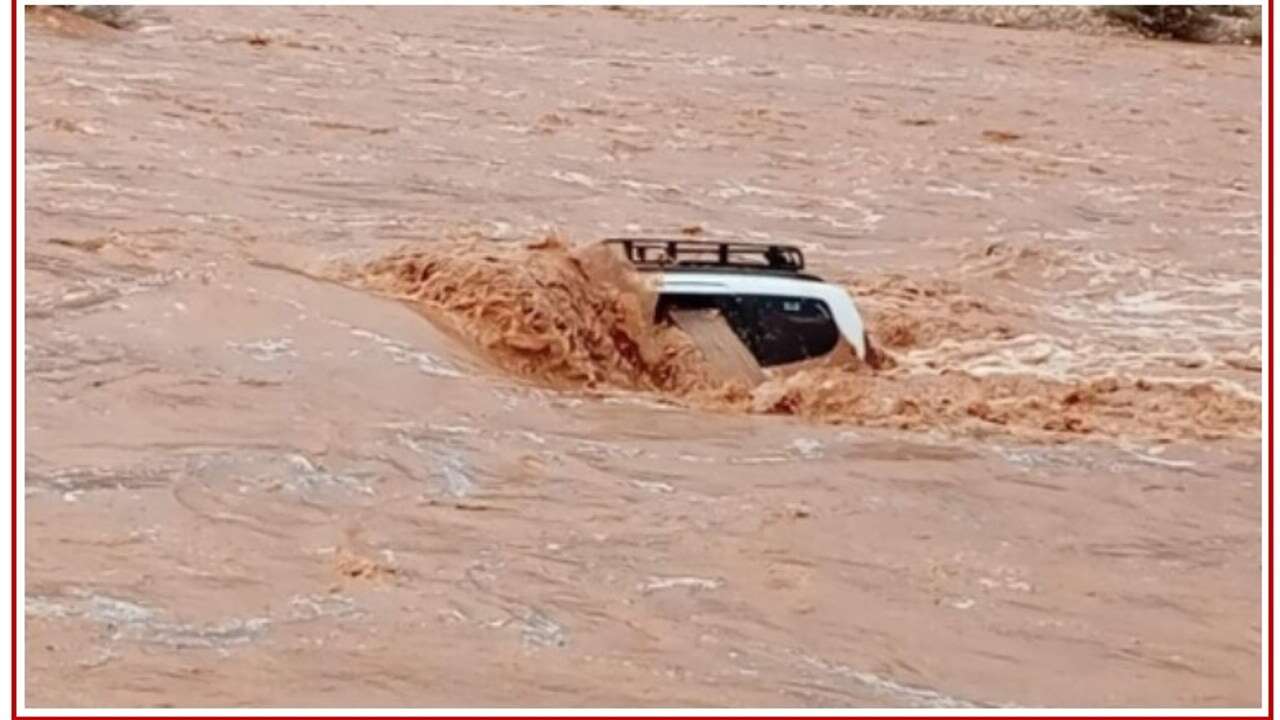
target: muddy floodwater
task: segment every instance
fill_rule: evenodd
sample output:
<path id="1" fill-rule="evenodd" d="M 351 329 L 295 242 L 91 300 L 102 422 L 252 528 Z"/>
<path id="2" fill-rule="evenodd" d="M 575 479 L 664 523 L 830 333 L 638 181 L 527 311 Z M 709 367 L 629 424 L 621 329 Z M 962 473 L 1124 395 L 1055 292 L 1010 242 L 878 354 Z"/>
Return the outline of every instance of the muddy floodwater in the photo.
<path id="1" fill-rule="evenodd" d="M 25 700 L 31 706 L 907 706 L 1257 706 L 1260 689 L 1261 399 L 1260 57 L 1257 49 L 835 16 L 781 9 L 205 8 L 139 9 L 125 30 L 44 8 L 25 17 Z M 814 272 L 850 288 L 889 366 L 804 368 L 744 389 L 709 382 L 677 331 L 638 324 L 625 282 L 586 260 L 590 242 L 619 233 L 796 242 Z"/>

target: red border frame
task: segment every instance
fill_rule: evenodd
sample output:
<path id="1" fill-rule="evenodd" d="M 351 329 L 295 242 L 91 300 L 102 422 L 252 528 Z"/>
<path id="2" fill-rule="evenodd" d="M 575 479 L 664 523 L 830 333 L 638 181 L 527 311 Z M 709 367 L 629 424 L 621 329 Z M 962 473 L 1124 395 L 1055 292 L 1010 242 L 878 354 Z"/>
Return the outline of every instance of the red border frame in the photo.
<path id="1" fill-rule="evenodd" d="M 12 440 L 11 451 L 11 623 L 11 712 L 13 718 L 18 718 L 18 690 L 17 661 L 18 657 L 17 618 L 18 599 L 17 590 L 17 556 L 18 532 L 17 523 L 18 451 L 18 428 L 17 325 L 18 245 L 17 166 L 17 89 L 18 85 L 17 28 L 17 0 L 13 0 L 11 11 L 11 243 L 11 431 Z"/>
<path id="2" fill-rule="evenodd" d="M 1274 473 L 1274 319 L 1272 312 L 1275 306 L 1274 299 L 1274 124 L 1274 0 L 1267 0 L 1268 21 L 1264 40 L 1267 44 L 1266 60 L 1268 69 L 1267 98 L 1267 186 L 1268 194 L 1266 199 L 1268 211 L 1267 232 L 1267 270 L 1268 282 L 1267 342 L 1268 354 L 1267 377 L 1267 447 L 1268 527 L 1267 533 L 1268 551 L 1267 585 L 1263 594 L 1267 607 L 1267 676 L 1263 679 L 1266 686 L 1266 710 L 1268 718 L 1274 718 L 1275 687 L 1274 642 L 1274 547 L 1274 494 L 1275 490 Z"/>
<path id="3" fill-rule="evenodd" d="M 1271 551 L 1274 547 L 1274 319 L 1269 311 L 1274 305 L 1274 44 L 1274 0 L 1267 0 L 1268 16 L 1265 40 L 1267 44 L 1266 61 L 1271 71 L 1268 76 L 1267 91 L 1268 124 L 1267 129 L 1268 146 L 1266 154 L 1268 187 L 1267 257 L 1268 295 L 1267 347 L 1268 351 L 1267 378 L 1267 407 L 1268 427 L 1267 444 L 1268 526 L 1267 531 L 1268 553 L 1267 583 L 1263 599 L 1267 606 L 1268 627 L 1267 636 L 1268 675 L 1264 677 L 1266 700 L 1266 718 L 1274 718 L 1275 689 L 1273 679 L 1275 673 L 1274 658 L 1274 557 Z M 17 102 L 18 72 L 17 42 L 18 0 L 13 0 L 11 7 L 11 261 L 11 479 L 11 615 L 10 620 L 11 642 L 11 718 L 32 717 L 19 715 L 17 663 L 18 653 L 17 622 L 18 595 L 17 590 L 17 538 L 18 439 L 17 312 L 18 213 Z M 299 719 L 331 720 L 332 716 L 295 715 Z M 723 720 L 739 716 L 726 715 L 706 720 Z M 900 720 L 905 715 L 884 720 Z M 1107 716 L 1091 716 L 1090 720 Z M 1246 718 L 1262 716 L 1240 716 Z"/>

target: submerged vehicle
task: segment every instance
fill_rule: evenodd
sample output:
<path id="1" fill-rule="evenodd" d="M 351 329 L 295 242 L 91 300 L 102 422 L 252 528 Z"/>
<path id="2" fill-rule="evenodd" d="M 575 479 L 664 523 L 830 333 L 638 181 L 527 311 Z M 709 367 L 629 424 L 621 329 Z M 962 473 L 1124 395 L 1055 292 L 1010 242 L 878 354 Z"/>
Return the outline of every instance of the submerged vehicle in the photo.
<path id="1" fill-rule="evenodd" d="M 847 290 L 806 272 L 803 252 L 791 245 L 646 238 L 606 238 L 605 243 L 617 246 L 637 271 L 653 275 L 653 288 L 658 295 L 654 320 L 659 323 L 676 321 L 682 311 L 717 311 L 761 368 L 779 366 L 826 356 L 844 342 L 864 363 L 874 351 L 870 346 L 861 318 Z"/>

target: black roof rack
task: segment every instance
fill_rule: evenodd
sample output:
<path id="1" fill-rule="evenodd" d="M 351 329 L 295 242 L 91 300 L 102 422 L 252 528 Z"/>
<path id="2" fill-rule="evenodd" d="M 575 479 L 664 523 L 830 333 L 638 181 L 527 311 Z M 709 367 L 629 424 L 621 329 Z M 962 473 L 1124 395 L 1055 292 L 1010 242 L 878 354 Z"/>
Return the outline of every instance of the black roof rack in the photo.
<path id="1" fill-rule="evenodd" d="M 728 268 L 799 274 L 804 268 L 804 256 L 799 248 L 790 245 L 655 238 L 608 238 L 604 242 L 621 246 L 629 260 L 639 269 Z"/>

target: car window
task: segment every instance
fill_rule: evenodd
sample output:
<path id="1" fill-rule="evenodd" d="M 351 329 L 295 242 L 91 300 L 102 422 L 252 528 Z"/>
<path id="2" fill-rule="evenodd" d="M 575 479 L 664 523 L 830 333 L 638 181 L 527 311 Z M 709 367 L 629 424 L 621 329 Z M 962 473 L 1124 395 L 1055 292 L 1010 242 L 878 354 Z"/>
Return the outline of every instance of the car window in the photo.
<path id="1" fill-rule="evenodd" d="M 673 307 L 684 309 L 718 309 L 760 365 L 765 367 L 786 364 L 825 355 L 834 349 L 839 339 L 839 331 L 828 307 L 821 299 L 748 295 L 674 295 L 664 297 L 659 304 L 659 317 Z"/>

